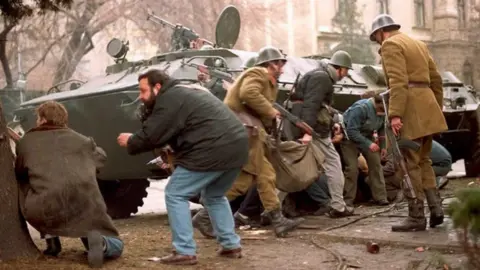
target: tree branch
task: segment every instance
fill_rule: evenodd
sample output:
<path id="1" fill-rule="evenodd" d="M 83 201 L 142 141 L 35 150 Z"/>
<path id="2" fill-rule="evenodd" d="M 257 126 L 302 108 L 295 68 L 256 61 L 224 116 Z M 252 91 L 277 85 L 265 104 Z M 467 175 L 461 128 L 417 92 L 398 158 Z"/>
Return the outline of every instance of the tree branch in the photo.
<path id="1" fill-rule="evenodd" d="M 45 60 L 47 56 L 55 45 L 57 45 L 61 40 L 67 36 L 67 34 L 63 34 L 61 37 L 53 42 L 48 46 L 47 47 L 44 52 L 40 59 L 31 67 L 25 72 L 26 75 L 30 74 L 39 64 L 44 63 Z"/>

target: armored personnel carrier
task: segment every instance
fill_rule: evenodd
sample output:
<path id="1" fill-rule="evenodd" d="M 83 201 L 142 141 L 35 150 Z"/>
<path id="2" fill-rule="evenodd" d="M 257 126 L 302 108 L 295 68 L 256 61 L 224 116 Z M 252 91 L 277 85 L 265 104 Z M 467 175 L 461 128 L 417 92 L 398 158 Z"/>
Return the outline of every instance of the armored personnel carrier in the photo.
<path id="1" fill-rule="evenodd" d="M 136 156 L 129 156 L 125 150 L 117 145 L 116 138 L 120 132 L 133 132 L 142 127 L 138 118 L 138 109 L 141 103 L 138 97 L 138 75 L 149 69 L 160 69 L 165 71 L 171 76 L 186 83 L 200 83 L 207 86 L 218 85 L 216 81 L 226 80 L 233 81 L 242 71 L 252 57 L 256 57 L 258 53 L 233 49 L 240 31 L 240 14 L 234 6 L 227 6 L 221 14 L 216 25 L 216 43 L 206 42 L 212 46 L 207 49 L 191 48 L 192 41 L 198 41 L 198 36 L 194 31 L 179 25 L 173 25 L 150 13 L 149 20 L 172 28 L 174 32 L 172 36 L 172 48 L 170 52 L 159 54 L 149 59 L 133 62 L 127 60 L 126 56 L 129 50 L 128 43 L 114 38 L 107 46 L 107 51 L 115 60 L 115 64 L 107 67 L 105 73 L 66 91 L 52 89 L 50 94 L 24 102 L 14 113 L 14 119 L 10 126 L 17 131 L 19 124 L 24 131 L 31 128 L 35 125 L 34 108 L 47 100 L 55 100 L 64 104 L 69 113 L 69 126 L 81 133 L 94 138 L 97 144 L 105 150 L 108 156 L 106 165 L 98 174 L 98 182 L 107 206 L 109 214 L 114 218 L 125 218 L 137 212 L 147 194 L 146 190 L 150 184 L 149 179 L 162 179 L 168 177 L 168 172 L 153 165 L 147 167 L 146 163 L 155 158 L 156 153 L 147 153 Z M 342 112 L 369 90 L 382 91 L 386 88 L 380 67 L 356 65 L 348 78 L 343 79 L 336 87 L 335 107 Z M 303 74 L 319 66 L 319 59 L 286 56 L 288 61 L 280 78 L 278 103 L 283 102 L 287 97 L 299 74 Z M 453 137 L 447 134 L 443 137 L 452 144 L 445 143 L 454 154 L 459 144 L 458 136 L 468 136 L 473 129 L 469 126 L 456 127 L 454 120 L 460 118 L 451 119 L 451 126 Z M 468 88 L 454 84 L 451 89 L 452 93 L 469 94 L 465 102 L 476 103 Z M 454 103 L 456 107 L 453 112 L 454 117 L 462 115 L 466 118 L 470 117 L 467 110 L 461 111 L 458 103 Z M 457 153 L 456 158 L 466 158 L 471 147 Z M 200 81 L 198 74 L 209 74 L 209 81 L 205 83 Z M 458 95 L 447 95 L 457 102 Z"/>

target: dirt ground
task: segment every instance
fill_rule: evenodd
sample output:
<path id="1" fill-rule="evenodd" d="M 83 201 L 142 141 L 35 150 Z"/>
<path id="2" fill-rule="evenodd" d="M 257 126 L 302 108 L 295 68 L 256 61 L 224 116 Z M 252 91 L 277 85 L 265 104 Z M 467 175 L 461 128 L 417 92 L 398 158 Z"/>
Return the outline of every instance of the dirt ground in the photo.
<path id="1" fill-rule="evenodd" d="M 293 269 L 336 269 L 338 262 L 335 256 L 342 257 L 350 267 L 345 269 L 353 269 L 357 268 L 373 270 L 396 269 L 459 269 L 466 259 L 457 248 L 428 248 L 432 234 L 442 234 L 451 229 L 437 230 L 429 230 L 429 234 L 409 233 L 399 237 L 414 245 L 396 244 L 395 239 L 389 244 L 381 239 L 381 233 L 390 240 L 389 232 L 382 232 L 381 225 L 377 229 L 375 224 L 389 225 L 396 217 L 373 217 L 359 221 L 344 228 L 320 234 L 319 230 L 300 230 L 288 238 L 278 239 L 269 230 L 253 231 L 240 231 L 244 253 L 244 259 L 229 259 L 216 257 L 215 251 L 218 247 L 215 241 L 203 238 L 199 233 L 195 232 L 198 249 L 199 264 L 195 266 L 167 266 L 147 260 L 152 257 L 160 257 L 170 253 L 170 231 L 166 217 L 161 215 L 142 215 L 123 220 L 116 220 L 115 222 L 125 243 L 124 255 L 119 259 L 105 263 L 104 269 L 241 269 Z M 70 239 L 62 238 L 63 250 L 58 258 L 45 258 L 29 261 L 1 263 L 0 269 L 89 269 L 83 247 L 79 239 Z M 379 236 L 380 250 L 378 254 L 367 253 L 364 240 L 355 241 L 354 232 L 369 236 L 374 241 Z M 478 180 L 466 179 L 452 180 L 442 195 L 450 197 L 457 188 L 466 186 L 473 181 L 478 183 Z M 314 223 L 325 227 L 333 225 L 323 222 L 333 222 L 327 218 L 309 219 L 309 224 Z M 341 235 L 342 231 L 353 238 L 340 241 L 334 237 Z M 41 251 L 46 247 L 42 239 L 36 242 Z M 421 268 L 411 268 L 411 265 L 423 261 Z M 415 246 L 422 241 L 426 244 L 418 244 L 419 250 Z M 347 222 L 343 219 L 334 222 Z M 446 263 L 449 267 L 445 268 Z"/>

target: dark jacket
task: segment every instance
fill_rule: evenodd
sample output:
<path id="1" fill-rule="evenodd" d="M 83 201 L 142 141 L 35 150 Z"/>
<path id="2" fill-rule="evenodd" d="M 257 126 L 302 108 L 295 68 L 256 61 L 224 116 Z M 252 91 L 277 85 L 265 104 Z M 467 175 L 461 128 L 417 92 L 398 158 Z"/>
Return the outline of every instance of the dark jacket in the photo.
<path id="1" fill-rule="evenodd" d="M 331 105 L 333 101 L 334 85 L 335 82 L 329 74 L 327 70 L 328 66 L 327 62 L 320 62 L 320 67 L 304 74 L 300 80 L 291 99 L 293 101 L 302 101 L 300 110 L 293 108 L 291 112 L 298 116 L 315 130 L 322 137 L 326 138 L 328 137 L 332 127 L 332 120 L 319 122 L 319 114 L 321 110 L 326 110 L 325 105 Z"/>
<path id="2" fill-rule="evenodd" d="M 362 99 L 355 102 L 352 106 L 347 109 L 343 115 L 346 128 L 346 132 L 350 140 L 363 150 L 368 150 L 373 141 L 373 132 L 377 131 L 379 137 L 384 137 L 384 125 L 385 117 L 377 115 L 372 99 Z M 385 140 L 381 140 L 381 145 L 385 149 L 384 144 Z"/>
<path id="3" fill-rule="evenodd" d="M 156 98 L 156 102 L 151 114 L 143 124 L 142 129 L 136 132 L 128 141 L 128 152 L 132 155 L 163 147 L 168 143 L 174 152 L 175 158 L 174 164 L 195 171 L 218 171 L 242 167 L 248 160 L 248 136 L 245 128 L 232 111 L 217 98 L 209 92 L 183 85 L 179 85 L 177 81 L 170 81 L 163 86 Z"/>

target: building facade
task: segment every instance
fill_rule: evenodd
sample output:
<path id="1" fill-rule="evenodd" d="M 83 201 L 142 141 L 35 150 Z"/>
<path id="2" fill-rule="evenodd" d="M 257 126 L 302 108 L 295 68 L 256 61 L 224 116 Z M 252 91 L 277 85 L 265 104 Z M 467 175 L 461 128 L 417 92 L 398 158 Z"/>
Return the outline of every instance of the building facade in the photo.
<path id="1" fill-rule="evenodd" d="M 264 26 L 256 29 L 263 32 L 264 40 L 248 38 L 239 42 L 238 46 L 254 50 L 266 44 L 280 47 L 285 51 L 299 56 L 314 55 L 322 55 L 329 56 L 337 49 L 341 48 L 345 35 L 333 22 L 340 9 L 351 8 L 347 6 L 355 1 L 359 17 L 358 24 L 352 28 L 364 29 L 363 36 L 370 31 L 372 21 L 378 14 L 385 13 L 389 14 L 402 26 L 400 31 L 427 43 L 440 70 L 452 72 L 467 84 L 480 88 L 480 67 L 477 63 L 480 51 L 477 44 L 480 39 L 480 32 L 478 14 L 480 7 L 480 0 L 323 0 L 276 0 L 275 4 L 271 1 L 261 1 L 267 10 L 264 16 Z M 370 42 L 369 47 L 375 56 L 378 64 L 379 57 L 377 54 L 378 46 Z M 246 34 L 258 37 L 260 33 L 251 32 Z M 279 31 L 284 33 L 279 35 Z M 361 35 L 357 33 L 350 34 Z"/>
<path id="2" fill-rule="evenodd" d="M 266 0 L 219 0 L 217 10 L 213 12 L 213 6 L 207 9 L 209 13 L 193 21 L 176 14 L 166 14 L 169 21 L 182 23 L 196 30 L 204 37 L 215 41 L 214 32 L 217 16 L 221 9 L 229 3 L 239 8 L 241 19 L 241 31 L 235 49 L 256 51 L 267 45 L 272 45 L 280 48 L 289 55 L 303 56 L 314 55 L 330 56 L 335 50 L 349 48 L 356 62 L 359 54 L 371 53 L 372 63 L 378 63 L 379 59 L 377 52 L 379 46 L 369 41 L 367 36 L 373 19 L 380 13 L 389 13 L 402 27 L 402 31 L 427 43 L 440 70 L 452 72 L 467 84 L 473 85 L 476 89 L 480 89 L 480 67 L 479 63 L 480 48 L 477 44 L 480 39 L 478 12 L 480 8 L 480 0 Z M 159 45 L 145 37 L 145 31 L 133 23 L 126 21 L 118 21 L 94 37 L 95 47 L 82 61 L 73 77 L 85 80 L 102 73 L 107 65 L 114 62 L 105 52 L 105 46 L 112 37 L 130 40 L 129 60 L 135 60 L 151 57 L 156 53 Z M 49 66 L 43 65 L 30 74 L 28 78 L 29 88 L 40 89 L 48 89 L 52 83 L 44 78 Z M 338 14 L 345 10 L 343 18 L 347 24 L 342 26 L 338 24 Z M 355 3 L 357 19 L 349 20 L 354 16 L 347 12 L 352 12 L 351 3 Z M 164 41 L 170 33 L 168 28 L 160 38 Z M 197 14 L 192 6 L 192 10 L 183 10 L 183 12 Z M 359 41 L 363 42 L 352 47 L 350 43 Z M 148 22 L 153 27 L 158 27 Z"/>

